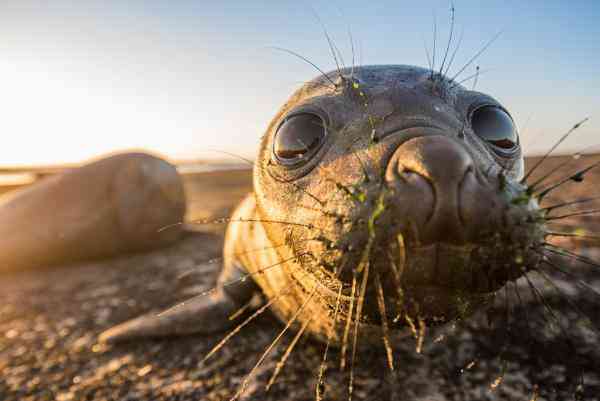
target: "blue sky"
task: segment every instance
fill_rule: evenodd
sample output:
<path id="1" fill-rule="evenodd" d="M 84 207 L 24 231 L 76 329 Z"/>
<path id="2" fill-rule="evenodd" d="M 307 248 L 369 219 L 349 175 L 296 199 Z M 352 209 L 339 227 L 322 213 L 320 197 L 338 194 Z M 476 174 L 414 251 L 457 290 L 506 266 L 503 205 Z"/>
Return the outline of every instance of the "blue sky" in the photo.
<path id="1" fill-rule="evenodd" d="M 327 71 L 334 68 L 315 10 L 350 63 L 351 55 L 347 28 L 351 28 L 363 64 L 427 64 L 423 39 L 431 51 L 434 17 L 438 26 L 438 61 L 449 30 L 449 1 L 306 1 L 224 2 L 192 1 L 54 1 L 3 0 L 0 4 L 0 126 L 4 140 L 0 149 L 0 165 L 76 162 L 105 152 L 141 147 L 173 158 L 200 159 L 223 156 L 214 149 L 253 157 L 260 136 L 277 109 L 300 83 L 315 76 L 314 69 L 291 56 L 274 50 L 272 46 L 284 47 L 305 55 Z M 480 79 L 477 88 L 499 99 L 514 115 L 522 131 L 522 141 L 528 153 L 539 153 L 576 122 L 588 116 L 592 120 L 565 145 L 565 151 L 585 149 L 600 142 L 600 1 L 473 1 L 455 1 L 457 34 L 464 29 L 464 39 L 456 60 L 455 71 L 500 30 L 503 34 L 462 76 L 473 74 L 476 64 L 486 71 Z"/>

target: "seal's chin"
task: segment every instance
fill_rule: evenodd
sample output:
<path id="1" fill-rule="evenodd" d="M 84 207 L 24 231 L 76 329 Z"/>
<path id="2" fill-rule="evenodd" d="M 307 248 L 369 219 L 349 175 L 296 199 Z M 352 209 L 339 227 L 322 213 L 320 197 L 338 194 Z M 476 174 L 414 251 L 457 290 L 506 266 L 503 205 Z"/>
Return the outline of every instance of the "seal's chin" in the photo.
<path id="1" fill-rule="evenodd" d="M 510 251 L 506 249 L 500 249 L 498 245 L 494 246 L 473 243 L 458 245 L 439 242 L 424 246 L 392 247 L 394 253 L 398 256 L 391 266 L 399 275 L 404 298 L 403 303 L 409 315 L 419 316 L 434 322 L 443 322 L 460 317 L 465 317 L 486 304 L 493 298 L 495 292 L 509 281 L 519 277 L 524 273 L 523 258 L 509 257 Z"/>

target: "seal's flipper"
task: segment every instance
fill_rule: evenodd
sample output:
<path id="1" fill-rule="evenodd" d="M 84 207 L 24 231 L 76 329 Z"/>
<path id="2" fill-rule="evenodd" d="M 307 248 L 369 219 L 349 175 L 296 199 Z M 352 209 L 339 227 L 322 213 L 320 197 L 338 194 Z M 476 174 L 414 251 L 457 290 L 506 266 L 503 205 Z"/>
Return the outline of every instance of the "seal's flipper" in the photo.
<path id="1" fill-rule="evenodd" d="M 245 304 L 249 302 L 256 290 L 256 284 L 251 280 L 242 280 L 244 273 L 236 264 L 232 263 L 221 272 L 218 286 L 214 293 L 196 296 L 161 313 L 153 313 L 144 315 L 125 322 L 109 329 L 100 334 L 99 342 L 114 343 L 141 338 L 175 336 L 191 334 L 207 334 L 224 331 L 236 323 L 230 318 Z M 234 283 L 228 286 L 227 283 Z"/>
<path id="2" fill-rule="evenodd" d="M 228 318 L 240 307 L 221 289 L 217 293 L 205 296 L 198 296 L 160 313 L 150 313 L 125 322 L 103 332 L 98 341 L 112 343 L 148 337 L 176 336 L 196 333 L 207 334 L 227 329 L 233 322 Z"/>

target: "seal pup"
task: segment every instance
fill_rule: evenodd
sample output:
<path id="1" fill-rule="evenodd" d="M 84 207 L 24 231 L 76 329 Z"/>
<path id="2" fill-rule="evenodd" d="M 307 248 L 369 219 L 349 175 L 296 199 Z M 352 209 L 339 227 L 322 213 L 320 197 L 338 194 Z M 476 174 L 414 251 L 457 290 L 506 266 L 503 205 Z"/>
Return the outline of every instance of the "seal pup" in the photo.
<path id="1" fill-rule="evenodd" d="M 538 248 L 545 238 L 543 212 L 528 187 L 522 183 L 524 164 L 517 128 L 508 110 L 492 97 L 469 89 L 436 71 L 407 65 L 380 65 L 341 69 L 319 76 L 296 91 L 271 121 L 263 138 L 253 172 L 255 189 L 239 206 L 229 221 L 223 253 L 224 262 L 217 288 L 207 297 L 198 297 L 160 315 L 146 315 L 103 332 L 101 341 L 114 342 L 140 337 L 201 333 L 208 334 L 225 330 L 235 323 L 228 318 L 258 291 L 265 295 L 271 310 L 285 322 L 331 344 L 347 348 L 351 331 L 355 349 L 359 330 L 361 344 L 384 342 L 388 348 L 396 335 L 404 336 L 420 326 L 437 325 L 465 317 L 490 303 L 496 292 L 511 280 L 516 280 L 539 262 Z"/>

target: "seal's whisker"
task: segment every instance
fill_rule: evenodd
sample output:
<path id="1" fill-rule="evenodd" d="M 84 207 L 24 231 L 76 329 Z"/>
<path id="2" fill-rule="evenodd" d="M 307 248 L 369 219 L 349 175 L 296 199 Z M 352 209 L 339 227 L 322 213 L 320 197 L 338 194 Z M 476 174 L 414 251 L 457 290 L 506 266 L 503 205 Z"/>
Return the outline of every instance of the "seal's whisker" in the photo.
<path id="1" fill-rule="evenodd" d="M 324 209 L 329 201 L 328 200 L 324 201 L 318 198 L 318 197 L 296 183 L 292 181 L 293 186 L 300 191 L 308 196 L 316 202 Z"/>
<path id="2" fill-rule="evenodd" d="M 559 139 L 542 157 L 542 158 L 535 163 L 525 175 L 521 181 L 523 185 L 538 167 L 557 149 L 569 136 L 590 118 L 585 118 L 577 123 L 572 127 L 564 134 Z"/>
<path id="3" fill-rule="evenodd" d="M 478 65 L 477 64 L 476 69 L 475 78 L 472 87 L 471 91 L 475 91 L 476 87 L 477 84 L 480 76 L 481 75 L 480 70 L 480 66 Z M 464 82 L 466 80 L 461 80 L 461 82 Z"/>
<path id="4" fill-rule="evenodd" d="M 352 61 L 350 77 L 353 81 L 354 77 L 354 73 L 356 65 L 355 45 L 354 42 L 352 31 L 350 26 L 348 26 L 348 35 L 351 48 Z"/>
<path id="5" fill-rule="evenodd" d="M 266 391 L 269 391 L 272 386 L 275 382 L 278 376 L 288 359 L 296 345 L 306 330 L 308 326 L 312 321 L 316 315 L 311 315 L 311 317 L 306 320 L 296 334 L 284 353 L 281 358 L 278 362 L 272 375 L 265 387 Z"/>
<path id="6" fill-rule="evenodd" d="M 266 386 L 266 391 L 268 391 L 274 383 L 280 372 L 284 366 L 291 353 L 307 328 L 311 321 L 314 319 L 315 315 L 311 315 L 309 319 L 306 320 L 289 345 L 286 350 L 277 364 L 275 369 L 269 381 Z M 341 297 L 341 293 L 343 286 L 341 283 L 340 286 L 338 297 L 336 301 L 336 311 L 339 305 L 339 300 Z M 344 263 L 342 263 L 342 268 L 338 269 L 334 272 L 334 277 L 338 278 L 341 273 Z M 323 299 L 323 297 L 318 293 L 319 298 Z M 333 319 L 337 319 L 337 315 L 336 317 Z"/>
<path id="7" fill-rule="evenodd" d="M 424 342 L 426 336 L 426 332 L 427 326 L 425 320 L 420 316 L 418 316 L 417 320 L 419 325 L 418 330 L 418 336 L 415 351 L 418 355 L 421 353 L 423 348 Z"/>
<path id="8" fill-rule="evenodd" d="M 437 18 L 435 13 L 434 11 L 433 18 L 433 40 L 432 59 L 431 78 L 434 78 L 434 71 L 436 67 L 435 58 L 436 60 L 436 56 L 437 50 L 436 52 L 437 32 Z"/>
<path id="9" fill-rule="evenodd" d="M 474 85 L 472 89 L 473 91 L 475 86 L 479 77 L 480 76 L 488 72 L 493 71 L 493 69 L 489 68 L 491 69 L 480 70 L 479 66 L 476 67 L 476 71 L 474 74 L 470 75 L 463 79 L 457 82 L 453 83 L 450 87 L 450 89 L 452 89 L 470 80 L 475 79 Z"/>
<path id="10" fill-rule="evenodd" d="M 592 202 L 596 200 L 600 200 L 600 196 L 597 197 L 585 198 L 572 201 L 568 201 L 545 207 L 540 209 L 541 211 L 545 211 L 547 215 L 548 214 L 557 209 L 570 206 Z"/>
<path id="11" fill-rule="evenodd" d="M 349 387 L 348 388 L 349 400 L 352 399 L 354 380 L 354 371 L 356 355 L 358 343 L 358 337 L 360 325 L 360 321 L 362 317 L 362 311 L 364 304 L 370 264 L 367 257 L 362 269 L 362 274 L 358 299 L 355 316 L 355 325 L 353 333 L 353 339 L 351 359 Z M 359 264 L 359 270 L 361 267 Z"/>
<path id="12" fill-rule="evenodd" d="M 202 151 L 207 152 L 217 153 L 233 157 L 234 158 L 244 162 L 253 167 L 255 166 L 255 161 L 253 161 L 247 158 L 235 153 L 217 149 L 213 149 L 207 148 Z M 200 161 L 202 162 L 201 158 Z"/>
<path id="13" fill-rule="evenodd" d="M 229 340 L 243 329 L 247 325 L 252 321 L 262 314 L 274 303 L 278 300 L 283 297 L 291 294 L 290 289 L 294 283 L 290 283 L 290 284 L 286 286 L 274 296 L 266 303 L 258 309 L 232 330 L 207 353 L 201 361 L 200 364 L 202 364 L 207 361 L 210 357 L 220 350 Z"/>
<path id="14" fill-rule="evenodd" d="M 357 160 L 361 168 L 363 174 L 363 178 L 365 182 L 369 182 L 370 181 L 370 177 L 367 170 L 366 166 L 364 162 L 359 155 L 359 150 L 355 151 L 350 152 Z M 350 150 L 357 143 L 362 139 L 359 137 L 349 145 L 348 150 Z"/>
<path id="15" fill-rule="evenodd" d="M 505 356 L 508 349 L 509 341 L 511 337 L 512 314 L 511 314 L 513 306 L 511 306 L 510 302 L 510 298 L 508 292 L 508 286 L 504 286 L 504 319 L 505 319 L 503 323 L 505 328 L 504 335 L 503 343 L 498 358 L 502 367 L 500 373 L 493 382 L 489 385 L 490 391 L 494 391 L 503 383 L 506 372 L 507 371 L 508 361 Z"/>
<path id="16" fill-rule="evenodd" d="M 322 397 L 324 390 L 321 389 L 324 385 L 324 377 L 327 365 L 327 358 L 329 349 L 334 332 L 337 325 L 339 309 L 340 309 L 340 302 L 342 294 L 343 286 L 344 285 L 340 285 L 336 299 L 335 309 L 334 310 L 333 321 L 328 332 L 327 339 L 316 383 L 315 394 L 316 401 L 322 401 Z"/>
<path id="17" fill-rule="evenodd" d="M 427 42 L 425 39 L 424 35 L 422 38 L 424 48 L 426 55 L 428 65 L 430 70 L 433 71 L 433 66 L 430 54 L 428 49 Z"/>
<path id="18" fill-rule="evenodd" d="M 548 236 L 553 237 L 566 237 L 584 240 L 600 241 L 600 236 L 583 234 L 576 233 L 563 232 L 545 231 L 545 236 L 548 237 Z"/>
<path id="19" fill-rule="evenodd" d="M 575 160 L 577 160 L 585 156 L 584 152 L 588 152 L 591 149 L 599 145 L 593 145 L 588 147 L 582 151 L 577 152 L 572 155 L 565 161 L 561 163 L 555 168 L 551 169 L 548 173 L 544 174 L 528 187 L 532 188 L 536 188 L 544 181 L 556 173 L 562 171 L 566 166 L 570 164 Z"/>
<path id="20" fill-rule="evenodd" d="M 583 381 L 583 369 L 579 363 L 580 359 L 578 354 L 577 349 L 573 343 L 569 334 L 560 322 L 554 311 L 547 301 L 544 297 L 531 281 L 527 275 L 524 276 L 530 288 L 539 299 L 544 309 L 548 311 L 550 316 L 552 317 L 564 338 L 565 338 L 565 342 L 570 349 L 572 358 L 567 361 L 571 368 L 575 370 L 579 381 Z"/>
<path id="21" fill-rule="evenodd" d="M 535 299 L 539 301 L 543 308 L 543 310 L 547 311 L 549 316 L 550 316 L 561 333 L 566 339 L 567 343 L 576 356 L 576 349 L 570 340 L 567 332 L 554 310 L 543 295 L 539 290 L 533 283 L 527 274 L 522 275 L 525 279 Z M 545 317 L 546 322 L 550 323 Z M 550 328 L 554 325 L 550 324 Z M 546 316 L 543 313 L 542 316 Z"/>
<path id="22" fill-rule="evenodd" d="M 340 355 L 340 369 L 343 370 L 345 369 L 346 361 L 346 355 L 349 335 L 353 312 L 356 292 L 357 284 L 357 275 L 356 271 L 354 271 L 352 283 L 351 288 L 350 299 L 350 303 L 346 318 L 345 327 L 342 341 L 342 345 Z"/>
<path id="23" fill-rule="evenodd" d="M 381 281 L 379 271 L 375 270 L 375 282 L 377 294 L 378 305 L 381 321 L 382 333 L 382 337 L 384 345 L 386 350 L 386 354 L 390 371 L 394 371 L 394 366 L 393 351 L 390 340 L 388 323 L 385 302 L 383 287 Z"/>
<path id="24" fill-rule="evenodd" d="M 455 9 L 454 4 L 455 3 L 451 2 L 450 7 L 451 18 L 450 29 L 449 37 L 440 68 L 439 73 L 441 76 L 443 73 L 444 67 L 448 56 L 452 41 L 453 37 L 455 21 Z"/>
<path id="25" fill-rule="evenodd" d="M 276 224 L 295 226 L 298 226 L 310 229 L 316 229 L 324 232 L 325 229 L 310 223 L 302 223 L 289 221 L 249 218 L 240 218 L 236 219 L 228 218 L 218 218 L 214 219 L 198 219 L 190 221 L 183 221 L 163 226 L 156 231 L 161 232 L 177 226 L 186 225 L 191 225 L 195 226 L 204 225 L 211 225 L 235 223 L 253 223 Z"/>
<path id="26" fill-rule="evenodd" d="M 570 181 L 577 182 L 582 182 L 586 173 L 600 165 L 600 161 L 579 170 L 572 174 L 562 179 L 556 183 L 549 186 L 545 188 L 540 190 L 536 194 L 537 198 L 541 201 L 546 195 Z M 536 190 L 532 188 L 534 192 Z"/>
<path id="27" fill-rule="evenodd" d="M 589 209 L 591 210 L 586 210 L 570 213 L 557 216 L 546 217 L 544 221 L 549 221 L 565 219 L 573 217 L 589 215 L 593 215 L 599 213 L 600 213 L 600 209 Z"/>
<path id="28" fill-rule="evenodd" d="M 275 46 L 269 48 L 284 52 L 296 57 L 307 63 L 317 70 L 331 85 L 330 89 L 335 90 L 337 87 L 336 83 L 320 68 L 314 63 L 307 58 L 291 50 L 285 48 L 277 47 L 273 47 Z"/>
<path id="29" fill-rule="evenodd" d="M 451 81 L 455 81 L 462 72 L 467 68 L 482 54 L 497 40 L 502 33 L 502 31 L 500 31 L 485 44 L 462 68 L 456 73 L 454 75 L 450 80 Z"/>
<path id="30" fill-rule="evenodd" d="M 520 291 L 519 286 L 516 281 L 512 281 L 513 286 L 513 290 L 515 294 L 518 301 L 519 306 L 519 310 L 523 315 L 524 319 L 521 320 L 524 321 L 526 328 L 527 341 L 527 346 L 534 351 L 532 354 L 532 358 L 539 359 L 538 355 L 541 355 L 537 352 L 538 348 L 538 343 L 531 334 L 535 332 L 532 328 L 532 322 L 533 322 L 530 318 L 529 312 L 526 306 Z M 537 387 L 536 378 L 536 372 L 533 368 L 537 365 L 532 363 L 528 367 L 528 375 L 535 389 Z"/>
<path id="31" fill-rule="evenodd" d="M 288 321 L 285 326 L 273 340 L 266 349 L 251 370 L 245 377 L 238 390 L 229 401 L 235 401 L 245 392 L 250 380 L 254 375 L 256 371 L 272 350 L 276 346 L 298 317 L 313 299 L 314 296 L 320 288 L 321 283 L 317 282 L 317 284 L 310 294 L 308 295 L 306 299 L 298 308 Z"/>
<path id="32" fill-rule="evenodd" d="M 188 222 L 186 222 L 187 224 L 198 225 L 226 224 L 233 223 L 252 223 L 271 224 L 275 224 L 293 226 L 302 227 L 311 230 L 315 229 L 324 232 L 326 230 L 311 223 L 304 223 L 280 220 L 268 219 L 247 218 L 243 217 L 243 218 L 234 219 L 228 218 L 220 218 L 212 220 L 201 219 Z"/>
<path id="33" fill-rule="evenodd" d="M 600 291 L 597 290 L 584 281 L 576 277 L 573 273 L 568 271 L 569 270 L 564 270 L 559 266 L 545 259 L 543 262 L 548 266 L 560 273 L 571 279 L 578 286 L 583 289 L 591 292 L 595 296 L 600 297 Z"/>
<path id="34" fill-rule="evenodd" d="M 406 261 L 406 255 L 403 243 L 399 246 L 401 257 L 401 268 L 398 267 L 389 248 L 387 254 L 390 265 L 390 270 L 392 273 L 392 277 L 394 281 L 394 287 L 396 290 L 398 298 L 396 304 L 397 310 L 396 315 L 392 321 L 396 322 L 400 320 L 404 311 L 404 292 L 402 288 L 401 279 Z M 400 234 L 397 238 L 403 238 Z"/>
<path id="35" fill-rule="evenodd" d="M 565 293 L 562 289 L 556 285 L 552 279 L 539 267 L 533 269 L 535 273 L 539 276 L 553 288 L 558 295 L 564 299 L 571 308 L 578 316 L 578 317 L 584 321 L 587 327 L 597 334 L 600 334 L 598 329 L 587 314 L 580 309 L 577 304 L 573 302 L 570 295 Z"/>
<path id="36" fill-rule="evenodd" d="M 243 282 L 247 280 L 252 277 L 263 274 L 268 270 L 279 266 L 283 264 L 296 259 L 307 254 L 307 253 L 299 255 L 295 255 L 289 258 L 282 260 L 278 262 L 259 269 L 251 273 L 246 274 L 239 278 L 227 282 L 221 283 L 217 286 L 203 292 L 185 301 L 179 303 L 158 314 L 158 316 L 168 313 L 170 313 L 176 309 L 182 307 L 188 303 L 199 298 L 209 295 L 215 292 L 224 287 L 228 287 L 238 283 Z"/>
<path id="37" fill-rule="evenodd" d="M 223 254 L 223 257 L 213 258 L 201 263 L 204 264 L 211 264 L 223 262 L 227 257 L 236 257 L 250 254 L 269 250 L 276 249 L 289 245 L 288 243 L 281 243 L 279 244 L 251 249 L 245 251 L 228 254 Z M 320 237 L 315 237 L 313 238 L 309 238 L 299 239 L 295 241 L 299 243 L 303 242 L 318 241 L 323 240 L 325 243 L 329 241 Z"/>
<path id="38" fill-rule="evenodd" d="M 600 263 L 593 260 L 582 255 L 580 255 L 574 252 L 556 245 L 548 243 L 543 244 L 545 250 L 559 256 L 571 258 L 582 262 L 588 265 L 595 267 L 600 268 Z"/>
<path id="39" fill-rule="evenodd" d="M 301 209 L 308 210 L 321 213 L 323 217 L 331 218 L 335 219 L 342 223 L 347 223 L 352 221 L 346 216 L 342 214 L 340 214 L 334 211 L 326 210 L 319 208 L 317 208 L 302 204 L 298 204 L 295 206 Z"/>
<path id="40" fill-rule="evenodd" d="M 325 25 L 316 10 L 311 6 L 310 8 L 314 16 L 319 24 L 320 25 L 329 47 L 330 53 L 336 66 L 337 71 L 340 77 L 342 76 L 341 69 L 345 64 L 342 57 L 341 53 L 331 38 L 327 29 Z"/>
<path id="41" fill-rule="evenodd" d="M 464 35 L 464 28 L 465 27 L 461 28 L 461 33 L 457 42 L 457 44 L 455 48 L 443 74 L 446 77 L 453 63 L 461 45 Z"/>

